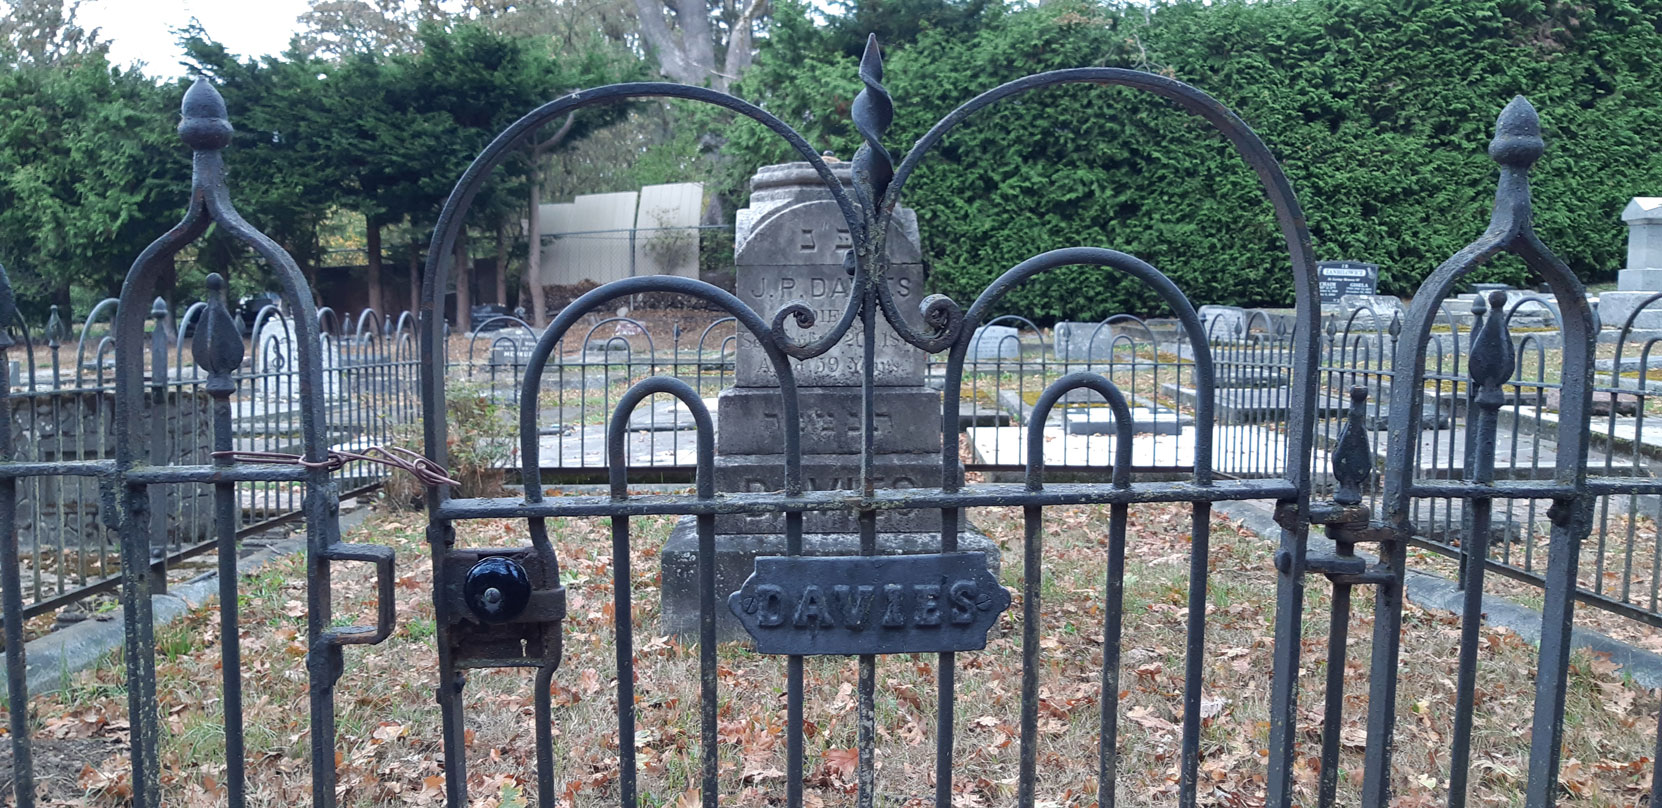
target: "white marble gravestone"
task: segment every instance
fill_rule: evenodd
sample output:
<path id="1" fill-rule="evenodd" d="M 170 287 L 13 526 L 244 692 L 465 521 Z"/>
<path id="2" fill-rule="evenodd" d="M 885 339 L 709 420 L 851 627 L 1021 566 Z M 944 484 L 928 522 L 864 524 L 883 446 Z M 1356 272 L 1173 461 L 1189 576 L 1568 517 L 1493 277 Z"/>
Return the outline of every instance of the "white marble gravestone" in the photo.
<path id="1" fill-rule="evenodd" d="M 1619 330 L 1646 300 L 1662 291 L 1662 197 L 1634 197 L 1628 204 L 1621 215 L 1628 228 L 1628 245 L 1626 266 L 1618 272 L 1618 291 L 1599 294 L 1599 318 L 1605 328 Z M 1643 309 L 1633 321 L 1634 328 L 1641 330 L 1662 330 L 1662 300 Z"/>

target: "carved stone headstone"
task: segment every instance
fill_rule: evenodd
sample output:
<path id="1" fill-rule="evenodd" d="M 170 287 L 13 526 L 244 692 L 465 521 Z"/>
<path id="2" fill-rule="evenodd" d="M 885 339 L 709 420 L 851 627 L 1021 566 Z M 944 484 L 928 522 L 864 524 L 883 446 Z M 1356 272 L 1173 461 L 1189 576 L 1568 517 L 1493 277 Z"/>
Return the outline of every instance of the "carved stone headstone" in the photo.
<path id="1" fill-rule="evenodd" d="M 735 294 L 770 323 L 781 306 L 800 299 L 815 310 L 816 324 L 804 331 L 787 319 L 787 335 L 800 343 L 834 328 L 856 290 L 843 260 L 851 245 L 847 223 L 820 177 L 806 162 L 762 167 L 753 178 L 750 205 L 736 214 Z M 941 486 L 941 395 L 924 384 L 926 355 L 907 344 L 879 314 L 874 336 L 873 464 L 878 488 L 932 488 Z M 837 345 L 820 356 L 792 363 L 797 383 L 804 487 L 813 490 L 847 490 L 859 487 L 865 338 L 858 320 Z M 735 386 L 721 393 L 717 411 L 715 484 L 719 492 L 774 491 L 784 489 L 784 418 L 778 378 L 765 352 L 750 333 L 739 330 Z M 717 516 L 717 622 L 723 640 L 747 637 L 726 606 L 726 596 L 740 588 L 755 568 L 755 557 L 785 554 L 784 521 L 780 514 Z M 663 550 L 663 616 L 667 632 L 693 634 L 698 630 L 697 543 L 694 519 L 679 523 Z M 923 328 L 918 306 L 923 298 L 921 252 L 914 211 L 898 207 L 888 236 L 889 284 L 902 315 L 918 330 Z M 940 511 L 883 511 L 877 518 L 879 552 L 887 555 L 939 551 Z M 859 545 L 856 521 L 851 514 L 809 512 L 804 519 L 804 553 L 813 556 L 857 554 Z M 996 564 L 996 544 L 967 528 L 961 531 L 960 550 L 985 550 Z M 850 165 L 834 162 L 833 171 L 848 186 Z"/>

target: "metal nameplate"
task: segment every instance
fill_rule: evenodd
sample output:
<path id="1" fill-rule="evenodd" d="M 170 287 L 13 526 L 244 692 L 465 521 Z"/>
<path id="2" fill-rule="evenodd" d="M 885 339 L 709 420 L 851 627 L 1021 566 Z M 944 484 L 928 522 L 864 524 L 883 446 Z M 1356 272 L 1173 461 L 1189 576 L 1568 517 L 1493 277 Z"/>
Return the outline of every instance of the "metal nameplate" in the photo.
<path id="1" fill-rule="evenodd" d="M 967 651 L 984 649 L 988 631 L 1011 602 L 1010 594 L 987 569 L 985 552 L 956 552 L 941 554 L 819 557 L 765 556 L 756 558 L 754 572 L 740 590 L 731 594 L 727 604 L 754 640 L 759 653 L 801 655 L 854 655 Z"/>

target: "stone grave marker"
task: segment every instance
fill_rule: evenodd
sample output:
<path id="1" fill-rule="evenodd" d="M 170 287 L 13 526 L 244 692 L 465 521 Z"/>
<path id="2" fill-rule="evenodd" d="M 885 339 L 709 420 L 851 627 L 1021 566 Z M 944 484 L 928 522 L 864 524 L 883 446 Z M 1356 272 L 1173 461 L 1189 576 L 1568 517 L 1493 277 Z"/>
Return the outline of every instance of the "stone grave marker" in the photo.
<path id="1" fill-rule="evenodd" d="M 814 308 L 818 319 L 808 334 L 822 334 L 837 322 L 855 289 L 842 261 L 851 245 L 845 221 L 818 174 L 806 162 L 761 167 L 753 178 L 750 205 L 736 214 L 735 293 L 769 322 L 784 303 L 800 299 Z M 878 488 L 932 488 L 941 486 L 941 394 L 924 385 L 925 355 L 901 339 L 880 315 L 875 330 L 874 471 Z M 803 483 L 810 490 L 850 490 L 860 486 L 863 337 L 858 321 L 836 347 L 818 357 L 793 362 L 798 388 Z M 777 375 L 754 337 L 741 328 L 737 345 L 735 386 L 720 393 L 717 410 L 715 487 L 722 493 L 781 490 L 784 486 L 784 419 Z M 748 637 L 724 602 L 755 571 L 757 557 L 785 555 L 782 514 L 721 514 L 716 521 L 717 627 L 722 640 Z M 662 552 L 662 609 L 665 632 L 696 635 L 699 626 L 698 543 L 694 518 L 678 522 Z M 889 282 L 900 311 L 922 330 L 918 304 L 922 298 L 922 266 L 915 212 L 898 207 L 888 236 Z M 906 554 L 939 552 L 940 511 L 883 511 L 877 518 L 879 554 Z M 856 518 L 846 513 L 809 512 L 804 519 L 804 554 L 811 556 L 856 555 L 859 547 Z M 960 530 L 960 550 L 987 552 L 991 567 L 997 567 L 997 546 L 967 524 Z M 832 164 L 844 186 L 851 184 L 849 163 Z M 795 340 L 805 340 L 793 322 L 786 329 Z"/>
<path id="2" fill-rule="evenodd" d="M 973 332 L 966 358 L 967 362 L 1012 362 L 1021 360 L 1021 347 L 1018 330 L 1013 327 L 996 325 L 980 326 Z"/>
<path id="3" fill-rule="evenodd" d="M 1618 291 L 1601 293 L 1598 298 L 1598 314 L 1604 328 L 1620 330 L 1647 299 L 1662 291 L 1662 197 L 1636 197 L 1631 199 L 1621 215 L 1628 228 L 1628 244 L 1626 267 L 1618 271 Z M 1632 322 L 1635 330 L 1662 330 L 1662 302 L 1643 308 Z"/>
<path id="4" fill-rule="evenodd" d="M 1336 306 L 1344 296 L 1372 296 L 1377 294 L 1377 287 L 1379 264 L 1355 261 L 1322 261 L 1317 264 L 1319 297 L 1324 308 Z"/>

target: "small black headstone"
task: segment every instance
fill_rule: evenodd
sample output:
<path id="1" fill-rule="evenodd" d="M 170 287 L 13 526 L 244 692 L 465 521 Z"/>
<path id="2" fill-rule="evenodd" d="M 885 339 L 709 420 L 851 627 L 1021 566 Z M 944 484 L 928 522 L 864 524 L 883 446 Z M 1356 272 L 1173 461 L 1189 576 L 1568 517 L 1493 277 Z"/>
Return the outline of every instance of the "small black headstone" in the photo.
<path id="1" fill-rule="evenodd" d="M 1340 298 L 1349 295 L 1376 295 L 1379 265 L 1370 263 L 1350 261 L 1322 261 L 1317 264 L 1319 297 L 1323 305 L 1336 304 Z"/>

